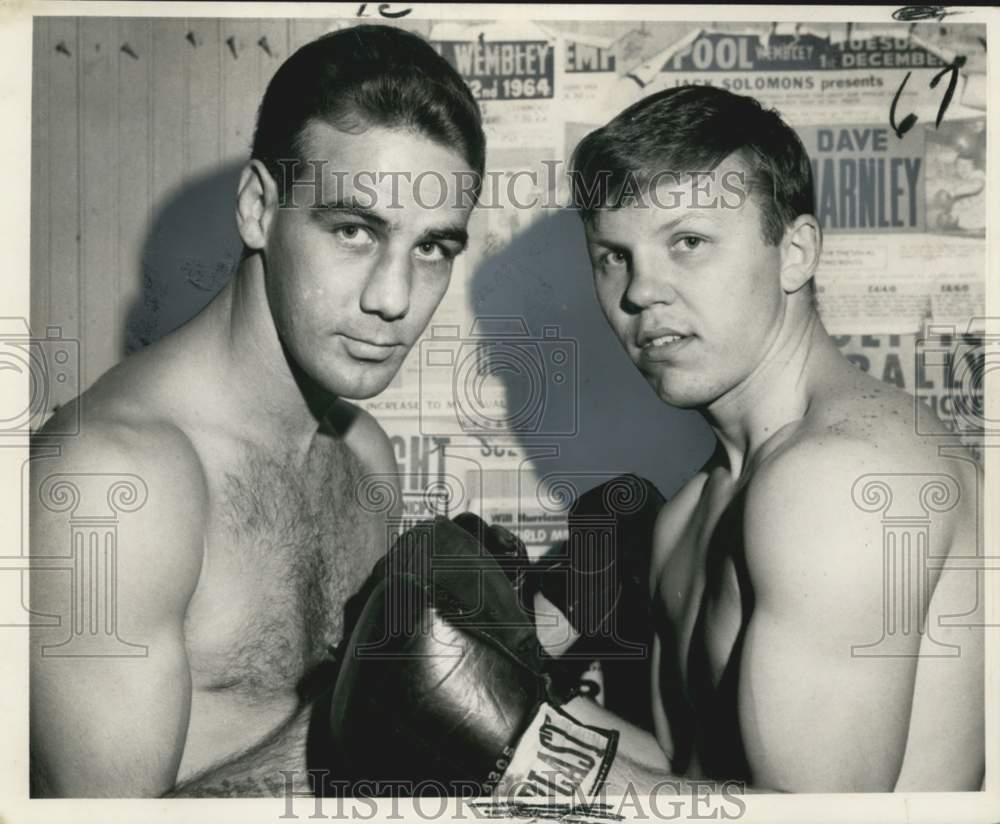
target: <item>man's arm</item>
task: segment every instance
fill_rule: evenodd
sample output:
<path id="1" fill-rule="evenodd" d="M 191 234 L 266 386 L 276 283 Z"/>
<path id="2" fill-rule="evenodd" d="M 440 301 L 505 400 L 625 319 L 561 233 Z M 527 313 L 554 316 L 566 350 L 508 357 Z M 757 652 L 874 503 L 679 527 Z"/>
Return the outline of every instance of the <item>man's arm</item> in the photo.
<path id="1" fill-rule="evenodd" d="M 940 579 L 932 568 L 924 578 L 917 567 L 919 548 L 898 546 L 886 577 L 882 512 L 865 511 L 851 496 L 855 482 L 866 473 L 893 475 L 900 511 L 910 503 L 902 499 L 917 477 L 949 471 L 963 487 L 968 481 L 957 461 L 881 455 L 868 443 L 833 438 L 824 444 L 800 445 L 763 468 L 748 492 L 745 517 L 747 563 L 756 601 L 743 647 L 739 692 L 741 730 L 755 784 L 798 792 L 977 789 L 982 768 L 982 646 L 965 643 L 962 657 L 935 661 L 916 658 L 925 636 L 918 627 L 886 624 L 902 614 L 915 614 L 895 598 L 912 599 L 926 615 L 920 592 L 932 593 L 938 605 L 930 612 L 963 612 L 975 607 L 974 576 L 967 574 L 973 590 L 951 577 Z M 931 513 L 929 557 L 941 557 L 953 552 L 963 524 L 974 524 L 974 489 L 964 489 L 960 503 L 946 513 Z M 882 654 L 858 654 L 889 632 L 894 637 Z"/>
<path id="2" fill-rule="evenodd" d="M 985 755 L 984 633 L 985 613 L 984 573 L 967 568 L 968 560 L 984 554 L 978 545 L 977 528 L 981 523 L 978 507 L 983 500 L 972 493 L 983 478 L 977 469 L 966 473 L 956 530 L 931 599 L 928 614 L 929 637 L 922 638 L 905 752 L 895 787 L 896 791 L 966 791 L 980 789 L 984 777 Z M 956 655 L 947 657 L 938 657 L 944 645 L 953 647 Z M 959 461 L 948 461 L 952 473 Z"/>
<path id="3" fill-rule="evenodd" d="M 183 632 L 184 617 L 201 572 L 205 515 L 208 493 L 198 459 L 186 437 L 171 428 L 130 428 L 90 424 L 84 437 L 63 441 L 61 456 L 56 460 L 40 458 L 31 467 L 31 552 L 35 559 L 69 554 L 71 514 L 44 506 L 38 493 L 48 477 L 69 473 L 84 491 L 99 494 L 110 477 L 125 474 L 137 475 L 149 491 L 145 505 L 119 518 L 115 605 L 120 639 L 149 648 L 142 657 L 60 657 L 42 649 L 62 643 L 70 635 L 74 604 L 69 571 L 34 571 L 31 583 L 31 606 L 34 611 L 60 617 L 59 627 L 36 626 L 32 632 L 31 683 L 31 763 L 33 795 L 40 797 L 262 796 L 285 793 L 286 781 L 279 770 L 294 771 L 293 791 L 310 791 L 306 754 L 310 707 L 305 707 L 275 731 L 261 730 L 261 743 L 177 785 L 176 781 L 188 731 L 192 683 Z"/>
<path id="4" fill-rule="evenodd" d="M 93 539 L 78 559 L 75 577 L 66 569 L 38 569 L 31 575 L 31 609 L 60 618 L 58 626 L 34 626 L 31 647 L 31 741 L 34 791 L 41 795 L 80 797 L 133 797 L 159 795 L 173 785 L 184 748 L 190 707 L 191 681 L 182 630 L 184 614 L 201 572 L 201 523 L 206 494 L 196 460 L 192 467 L 191 446 L 176 432 L 143 433 L 122 425 L 92 424 L 81 437 L 63 439 L 58 459 L 39 458 L 31 465 L 31 554 L 34 561 L 71 554 L 71 512 L 60 508 L 56 490 L 49 493 L 53 475 L 64 474 L 81 495 L 77 516 L 89 514 L 84 508 L 100 505 L 116 475 L 136 475 L 148 490 L 148 500 L 137 511 L 121 514 L 117 526 L 117 569 L 113 581 L 101 581 L 102 591 L 92 590 L 108 546 Z M 94 648 L 87 657 L 62 657 L 58 648 L 75 629 L 99 638 L 105 627 L 73 627 L 84 616 L 117 615 L 118 637 L 148 650 L 131 649 L 142 657 L 119 657 L 122 650 Z M 111 603 L 94 603 L 107 591 Z"/>

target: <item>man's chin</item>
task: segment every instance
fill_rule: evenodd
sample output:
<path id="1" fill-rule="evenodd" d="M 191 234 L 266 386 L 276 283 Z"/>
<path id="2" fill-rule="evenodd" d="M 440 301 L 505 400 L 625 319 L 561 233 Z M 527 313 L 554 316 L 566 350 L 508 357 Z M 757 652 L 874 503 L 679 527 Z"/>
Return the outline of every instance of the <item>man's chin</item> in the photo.
<path id="1" fill-rule="evenodd" d="M 359 401 L 367 400 L 377 396 L 383 392 L 387 387 L 389 382 L 372 388 L 368 387 L 348 390 L 343 392 L 337 393 L 338 397 L 346 400 Z"/>
<path id="2" fill-rule="evenodd" d="M 647 376 L 647 381 L 660 400 L 672 407 L 680 409 L 694 409 L 703 408 L 711 402 L 703 390 L 699 392 L 695 387 L 685 386 L 676 381 L 670 382 L 665 381 L 661 376 Z"/>
<path id="3" fill-rule="evenodd" d="M 396 373 L 392 371 L 387 377 L 383 378 L 354 381 L 338 381 L 336 387 L 341 391 L 333 391 L 337 396 L 344 399 L 361 401 L 375 397 L 387 389 Z"/>
<path id="4" fill-rule="evenodd" d="M 347 400 L 366 400 L 376 396 L 386 390 L 398 372 L 398 366 L 385 363 L 373 363 L 368 367 L 354 367 L 338 374 L 318 373 L 315 380 L 328 394 Z"/>

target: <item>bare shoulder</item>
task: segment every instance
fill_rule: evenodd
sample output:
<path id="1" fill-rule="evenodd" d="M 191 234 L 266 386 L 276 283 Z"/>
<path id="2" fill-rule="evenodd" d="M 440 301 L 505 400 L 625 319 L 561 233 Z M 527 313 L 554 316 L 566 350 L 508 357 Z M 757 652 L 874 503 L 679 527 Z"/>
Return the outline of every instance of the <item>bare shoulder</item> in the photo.
<path id="1" fill-rule="evenodd" d="M 397 517 L 402 511 L 402 495 L 397 463 L 390 438 L 374 416 L 356 404 L 340 399 L 328 415 L 328 422 L 337 431 L 353 457 L 355 466 L 348 479 L 354 486 L 354 498 L 376 508 L 388 507 L 384 514 Z"/>
<path id="2" fill-rule="evenodd" d="M 117 371 L 113 370 L 92 388 L 56 412 L 33 438 L 33 449 L 38 454 L 52 454 L 56 465 L 65 470 L 72 469 L 78 472 L 133 472 L 162 482 L 165 492 L 184 489 L 192 493 L 189 497 L 206 492 L 201 460 L 190 439 L 179 422 L 164 412 L 154 393 L 140 386 L 133 391 L 120 391 L 115 385 Z M 63 421 L 74 416 L 79 422 L 77 427 L 67 426 Z M 71 431 L 75 434 L 58 434 Z"/>
<path id="3" fill-rule="evenodd" d="M 99 385 L 57 412 L 33 438 L 30 477 L 31 501 L 31 543 L 33 555 L 60 554 L 69 517 L 99 514 L 116 518 L 119 537 L 119 556 L 123 569 L 141 570 L 128 578 L 143 587 L 147 578 L 156 579 L 154 589 L 171 580 L 184 593 L 193 588 L 199 576 L 208 494 L 202 463 L 187 434 L 176 424 L 125 395 L 119 399 Z M 78 432 L 63 436 L 65 416 L 79 416 Z M 62 504 L 70 500 L 69 510 Z"/>
<path id="4" fill-rule="evenodd" d="M 913 398 L 892 388 L 883 393 L 876 387 L 865 397 L 841 401 L 813 420 L 807 421 L 757 466 L 747 487 L 745 513 L 748 559 L 767 570 L 772 564 L 826 570 L 830 577 L 849 586 L 864 578 L 870 582 L 881 582 L 883 518 L 898 517 L 920 518 L 928 524 L 932 554 L 974 553 L 980 479 L 975 461 L 960 449 L 941 450 L 942 439 L 925 434 L 929 429 L 915 427 Z"/>
<path id="5" fill-rule="evenodd" d="M 346 443 L 361 460 L 369 472 L 380 474 L 395 474 L 397 470 L 395 455 L 389 436 L 373 415 L 358 405 L 344 400 L 339 400 L 329 415 L 330 421 L 342 435 Z"/>
<path id="6" fill-rule="evenodd" d="M 192 410 L 205 405 L 203 381 L 190 365 L 187 357 L 168 337 L 120 362 L 103 375 L 85 392 L 55 413 L 40 431 L 34 442 L 40 447 L 58 447 L 59 461 L 72 464 L 82 472 L 90 466 L 122 467 L 158 480 L 166 491 L 186 489 L 201 502 L 204 498 L 205 484 L 201 459 L 188 433 Z M 65 419 L 75 417 L 79 426 L 66 426 Z M 78 432 L 73 436 L 55 437 L 55 432 Z"/>
<path id="7" fill-rule="evenodd" d="M 955 484 L 972 499 L 976 484 L 976 464 L 970 455 L 957 447 L 941 448 L 949 442 L 948 431 L 930 410 L 911 395 L 859 371 L 851 380 L 815 398 L 805 418 L 780 445 L 763 459 L 753 477 L 752 487 L 762 493 L 753 496 L 758 504 L 766 505 L 774 492 L 779 496 L 814 496 L 822 492 L 822 501 L 862 492 L 860 487 L 881 478 L 885 483 L 899 486 L 901 493 L 907 485 L 942 481 Z"/>

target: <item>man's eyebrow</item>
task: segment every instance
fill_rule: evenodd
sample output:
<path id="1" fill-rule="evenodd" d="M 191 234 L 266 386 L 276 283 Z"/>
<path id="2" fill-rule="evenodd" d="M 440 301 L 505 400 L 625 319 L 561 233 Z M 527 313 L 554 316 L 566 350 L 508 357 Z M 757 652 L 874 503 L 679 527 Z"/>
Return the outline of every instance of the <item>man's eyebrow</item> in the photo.
<path id="1" fill-rule="evenodd" d="M 610 249 L 621 250 L 625 249 L 627 245 L 605 237 L 601 235 L 594 234 L 592 235 L 588 235 L 587 240 L 588 245 L 593 246 L 601 246 Z"/>
<path id="2" fill-rule="evenodd" d="M 680 225 L 689 221 L 706 221 L 715 224 L 711 216 L 700 212 L 686 212 L 659 225 L 653 231 L 658 234 L 668 232 Z M 620 250 L 626 249 L 628 244 L 616 240 L 607 236 L 598 228 L 592 228 L 587 235 L 587 241 L 589 245 L 600 246 L 611 249 Z"/>
<path id="3" fill-rule="evenodd" d="M 390 221 L 370 208 L 359 204 L 354 198 L 320 203 L 313 207 L 314 211 L 326 214 L 334 213 L 352 215 L 363 219 L 381 228 L 386 228 L 391 225 Z M 464 251 L 468 243 L 468 233 L 464 228 L 457 226 L 450 226 L 437 229 L 428 229 L 420 237 L 418 242 L 439 241 L 449 241 L 458 243 Z"/>
<path id="4" fill-rule="evenodd" d="M 333 213 L 347 214 L 364 219 L 373 224 L 382 227 L 387 226 L 390 222 L 369 207 L 361 206 L 354 198 L 320 203 L 312 207 L 314 211 L 326 214 Z"/>
<path id="5" fill-rule="evenodd" d="M 710 215 L 698 212 L 687 212 L 665 222 L 657 227 L 656 232 L 666 232 L 671 230 L 680 224 L 690 221 L 703 221 L 714 222 Z"/>
<path id="6" fill-rule="evenodd" d="M 437 229 L 429 229 L 420 236 L 418 243 L 432 241 L 451 241 L 460 245 L 461 249 L 465 249 L 468 243 L 468 234 L 466 230 L 460 227 L 453 226 L 451 227 L 444 227 Z"/>

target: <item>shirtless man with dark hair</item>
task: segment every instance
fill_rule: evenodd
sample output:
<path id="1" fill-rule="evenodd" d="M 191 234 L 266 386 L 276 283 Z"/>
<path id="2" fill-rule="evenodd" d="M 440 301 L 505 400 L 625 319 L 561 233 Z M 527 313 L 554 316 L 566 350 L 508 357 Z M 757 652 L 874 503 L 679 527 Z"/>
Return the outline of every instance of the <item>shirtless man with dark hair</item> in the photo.
<path id="1" fill-rule="evenodd" d="M 385 520 L 360 509 L 355 486 L 364 475 L 397 471 L 388 437 L 372 417 L 349 401 L 373 397 L 389 384 L 446 292 L 455 256 L 462 252 L 475 192 L 460 192 L 429 209 L 398 175 L 428 173 L 449 184 L 483 174 L 485 144 L 478 107 L 458 74 L 421 38 L 392 27 L 360 26 L 325 36 L 294 53 L 274 75 L 261 106 L 252 154 L 239 179 L 235 217 L 245 250 L 232 279 L 203 312 L 175 332 L 118 365 L 58 416 L 81 413 L 80 435 L 58 439 L 59 419 L 42 432 L 39 443 L 60 445 L 58 457 L 37 456 L 32 465 L 31 552 L 35 558 L 66 556 L 70 514 L 44 504 L 46 479 L 62 474 L 81 487 L 101 473 L 137 476 L 148 490 L 148 501 L 119 522 L 115 604 L 120 638 L 149 648 L 141 657 L 61 657 L 52 650 L 66 639 L 75 607 L 68 573 L 38 570 L 32 577 L 31 608 L 62 619 L 61 626 L 37 626 L 32 633 L 31 702 L 32 793 L 36 796 L 268 795 L 286 791 L 280 770 L 295 771 L 298 791 L 307 788 L 307 736 L 312 702 L 343 634 L 344 604 L 386 549 Z M 297 160 L 303 182 L 321 168 L 323 185 L 291 186 L 288 161 Z"/>

